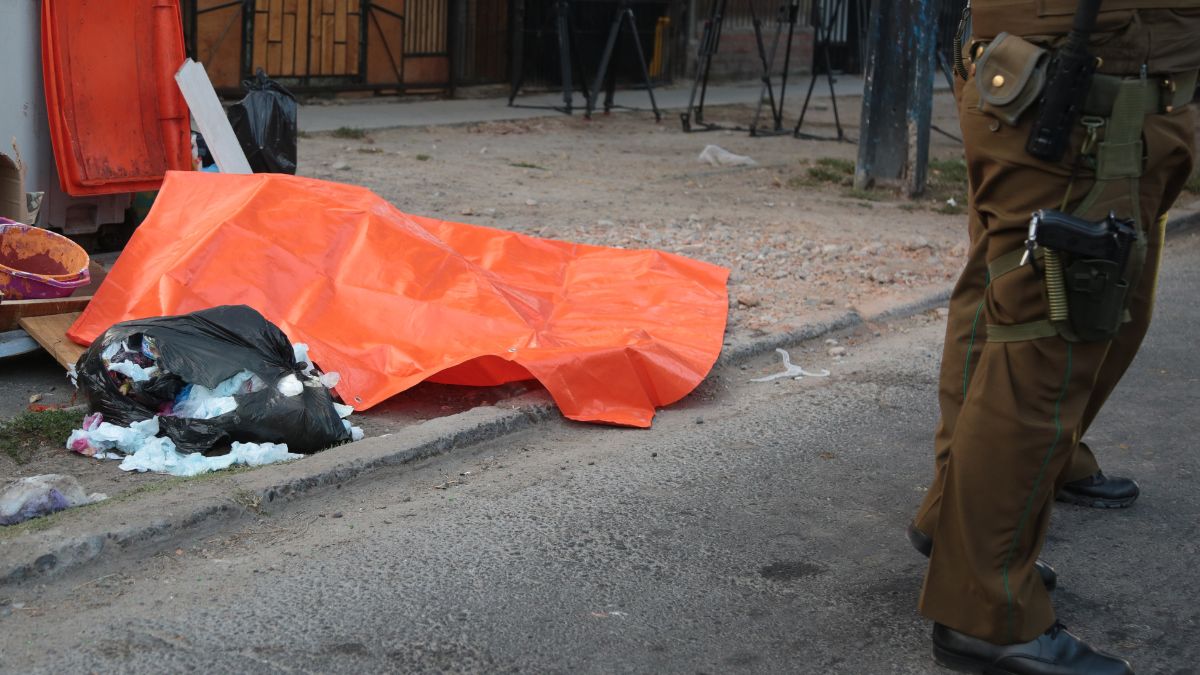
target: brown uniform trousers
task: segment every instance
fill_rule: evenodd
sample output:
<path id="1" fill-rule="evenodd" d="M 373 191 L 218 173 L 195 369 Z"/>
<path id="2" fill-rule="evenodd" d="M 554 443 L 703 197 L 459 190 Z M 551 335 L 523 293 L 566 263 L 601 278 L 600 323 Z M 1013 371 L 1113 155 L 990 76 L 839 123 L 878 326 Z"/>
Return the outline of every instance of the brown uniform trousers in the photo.
<path id="1" fill-rule="evenodd" d="M 1088 448 L 1079 441 L 1134 358 L 1151 320 L 1167 210 L 1177 198 L 1193 167 L 1195 130 L 1193 106 L 1145 116 L 1143 173 L 1137 184 L 1139 213 L 1132 213 L 1129 183 L 1110 187 L 1085 217 L 1098 220 L 1113 208 L 1123 217 L 1135 217 L 1146 249 L 1145 262 L 1127 300 L 1130 320 L 1110 342 L 1069 342 L 1058 336 L 1014 342 L 987 342 L 987 325 L 1015 325 L 1047 318 L 1043 283 L 1030 265 L 989 281 L 988 263 L 1023 246 L 1031 213 L 1042 208 L 1059 208 L 1070 186 L 1071 199 L 1064 210 L 1073 211 L 1093 185 L 1094 175 L 1085 163 L 1070 180 L 1083 137 L 1082 126 L 1065 158 L 1055 165 L 1035 159 L 1024 150 L 1034 114 L 1027 111 L 1016 126 L 1008 126 L 979 110 L 979 94 L 973 76 L 960 89 L 959 110 L 969 176 L 969 259 L 951 297 L 939 389 L 941 417 L 935 440 L 935 477 L 914 522 L 935 541 L 919 606 L 925 616 L 956 630 L 1000 644 L 1031 641 L 1056 620 L 1050 598 L 1033 566 L 1042 548 L 1055 494 L 1062 483 L 1092 474 L 1098 467 Z M 1200 40 L 1200 10 L 1165 11 L 1170 26 L 1182 26 L 1191 41 Z M 1123 34 L 1116 59 L 1138 45 L 1139 35 Z M 1012 0 L 995 3 L 976 0 L 976 6 L 1023 4 Z M 1187 59 L 1200 60 L 1200 48 Z"/>

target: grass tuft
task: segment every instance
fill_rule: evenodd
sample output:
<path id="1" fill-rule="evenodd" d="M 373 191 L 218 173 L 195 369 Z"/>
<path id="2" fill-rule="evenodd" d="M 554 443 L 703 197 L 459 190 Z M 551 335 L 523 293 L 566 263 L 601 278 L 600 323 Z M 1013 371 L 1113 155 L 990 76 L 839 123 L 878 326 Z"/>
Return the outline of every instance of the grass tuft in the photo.
<path id="1" fill-rule="evenodd" d="M 29 462 L 38 449 L 47 446 L 63 448 L 68 437 L 72 431 L 80 426 L 82 417 L 79 413 L 62 410 L 53 410 L 41 412 L 27 412 L 0 424 L 0 451 L 11 458 L 19 465 Z"/>
<path id="2" fill-rule="evenodd" d="M 342 126 L 332 132 L 332 135 L 337 138 L 352 139 L 363 139 L 367 135 L 365 130 L 358 128 Z"/>

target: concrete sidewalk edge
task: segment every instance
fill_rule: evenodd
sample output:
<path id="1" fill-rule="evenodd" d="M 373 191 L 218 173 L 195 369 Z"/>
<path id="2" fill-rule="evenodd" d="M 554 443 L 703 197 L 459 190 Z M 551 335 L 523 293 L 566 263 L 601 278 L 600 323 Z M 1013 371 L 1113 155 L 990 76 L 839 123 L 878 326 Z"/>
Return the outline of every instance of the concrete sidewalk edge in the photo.
<path id="1" fill-rule="evenodd" d="M 431 420 L 405 430 L 405 439 L 399 442 L 389 434 L 338 447 L 337 452 L 318 453 L 299 461 L 228 477 L 230 483 L 216 499 L 212 495 L 175 513 L 179 501 L 204 490 L 198 485 L 185 483 L 176 490 L 144 498 L 149 506 L 166 506 L 162 515 L 150 520 L 96 532 L 64 533 L 56 528 L 0 540 L 0 587 L 95 562 L 103 555 L 145 545 L 161 544 L 202 525 L 211 527 L 251 511 L 244 503 L 247 497 L 262 504 L 296 499 L 319 488 L 338 485 L 385 467 L 403 465 L 450 452 L 457 448 L 490 441 L 559 417 L 559 412 L 543 392 L 522 396 L 492 407 L 481 407 L 447 417 Z M 948 299 L 953 285 L 947 284 L 921 297 L 870 315 L 851 310 L 828 321 L 806 325 L 794 330 L 726 346 L 713 368 L 735 365 L 780 348 L 784 348 L 858 325 L 908 317 L 944 304 Z M 1167 223 L 1167 233 L 1173 236 L 1200 225 L 1200 206 L 1182 211 Z"/>

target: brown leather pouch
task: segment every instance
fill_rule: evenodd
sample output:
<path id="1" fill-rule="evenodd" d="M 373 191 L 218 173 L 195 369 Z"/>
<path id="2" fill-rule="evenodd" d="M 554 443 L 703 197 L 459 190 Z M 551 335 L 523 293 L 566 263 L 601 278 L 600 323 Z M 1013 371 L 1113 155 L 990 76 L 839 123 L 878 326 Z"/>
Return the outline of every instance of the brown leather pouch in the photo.
<path id="1" fill-rule="evenodd" d="M 987 47 L 976 63 L 976 83 L 980 96 L 980 110 L 1012 126 L 1017 126 L 1021 116 L 1040 96 L 1046 81 L 1050 52 L 1019 37 L 1006 33 L 1000 33 Z"/>

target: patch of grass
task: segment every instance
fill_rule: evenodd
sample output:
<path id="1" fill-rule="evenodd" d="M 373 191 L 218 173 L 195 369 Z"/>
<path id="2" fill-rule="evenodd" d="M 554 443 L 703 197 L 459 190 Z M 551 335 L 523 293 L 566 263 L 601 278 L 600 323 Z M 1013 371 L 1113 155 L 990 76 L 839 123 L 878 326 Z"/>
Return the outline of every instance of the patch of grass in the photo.
<path id="1" fill-rule="evenodd" d="M 532 163 L 524 162 L 515 162 L 510 164 L 510 166 L 517 168 L 535 169 L 536 170 L 546 171 L 546 168 Z"/>
<path id="2" fill-rule="evenodd" d="M 431 158 L 429 155 L 423 154 L 419 154 L 414 157 L 418 161 L 427 161 Z"/>
<path id="3" fill-rule="evenodd" d="M 816 160 L 816 165 L 845 175 L 853 175 L 855 170 L 855 162 L 851 160 L 825 157 Z"/>
<path id="4" fill-rule="evenodd" d="M 301 139 L 306 139 L 311 138 L 311 135 L 307 132 L 303 130 L 297 130 L 297 137 Z"/>
<path id="5" fill-rule="evenodd" d="M 960 158 L 946 160 L 931 160 L 928 167 L 927 185 L 924 197 L 940 203 L 937 212 L 956 214 L 964 212 L 961 207 L 951 206 L 945 202 L 952 197 L 960 205 L 967 203 L 967 168 L 964 160 Z"/>
<path id="6" fill-rule="evenodd" d="M 72 431 L 80 426 L 82 415 L 78 412 L 69 412 L 62 409 L 42 412 L 26 412 L 6 422 L 0 423 L 0 451 L 11 458 L 19 465 L 27 463 L 39 448 L 49 446 L 61 448 Z"/>
<path id="7" fill-rule="evenodd" d="M 231 500 L 248 510 L 260 513 L 262 508 L 262 497 L 251 490 L 241 489 L 234 492 Z"/>
<path id="8" fill-rule="evenodd" d="M 332 132 L 332 135 L 337 138 L 352 139 L 362 139 L 366 137 L 366 131 L 360 128 L 348 127 L 343 126 L 338 128 Z"/>
<path id="9" fill-rule="evenodd" d="M 853 182 L 855 163 L 849 160 L 826 157 L 816 159 L 814 166 L 808 167 L 804 176 L 789 178 L 786 185 L 794 189 L 806 187 L 815 187 L 827 184 L 850 186 Z"/>
<path id="10" fill-rule="evenodd" d="M 365 146 L 357 148 L 357 152 L 361 154 L 381 154 L 385 151 L 383 149 L 375 146 Z"/>

